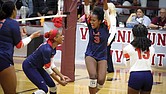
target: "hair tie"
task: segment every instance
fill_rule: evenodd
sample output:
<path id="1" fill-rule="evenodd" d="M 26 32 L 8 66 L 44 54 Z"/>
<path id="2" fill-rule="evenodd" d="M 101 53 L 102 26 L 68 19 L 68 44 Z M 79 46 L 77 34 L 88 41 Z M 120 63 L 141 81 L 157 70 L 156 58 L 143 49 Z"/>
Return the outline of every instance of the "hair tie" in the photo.
<path id="1" fill-rule="evenodd" d="M 56 29 L 52 29 L 54 30 L 51 30 L 51 34 L 49 38 L 51 40 L 56 36 L 58 31 Z"/>
<path id="2" fill-rule="evenodd" d="M 49 30 L 51 31 L 45 33 L 44 37 L 50 39 L 48 40 L 53 40 L 53 38 L 57 35 L 58 31 L 59 30 L 54 29 L 53 30 Z"/>

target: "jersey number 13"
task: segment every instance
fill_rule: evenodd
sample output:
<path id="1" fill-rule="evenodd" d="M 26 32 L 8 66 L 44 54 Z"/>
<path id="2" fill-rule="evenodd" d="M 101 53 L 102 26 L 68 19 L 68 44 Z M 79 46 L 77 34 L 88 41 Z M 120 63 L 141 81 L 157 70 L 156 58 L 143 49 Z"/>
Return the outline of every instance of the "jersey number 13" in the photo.
<path id="1" fill-rule="evenodd" d="M 136 50 L 138 54 L 139 59 L 149 59 L 150 55 L 150 51 L 146 51 L 142 52 L 141 50 L 137 48 Z"/>

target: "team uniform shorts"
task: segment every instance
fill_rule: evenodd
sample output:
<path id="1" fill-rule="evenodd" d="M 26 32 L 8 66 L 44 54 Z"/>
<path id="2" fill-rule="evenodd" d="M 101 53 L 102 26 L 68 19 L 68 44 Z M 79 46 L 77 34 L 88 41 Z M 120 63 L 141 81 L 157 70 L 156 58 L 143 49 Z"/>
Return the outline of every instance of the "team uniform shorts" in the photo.
<path id="1" fill-rule="evenodd" d="M 13 65 L 12 64 L 8 62 L 0 62 L 0 72 L 9 67 Z"/>
<path id="2" fill-rule="evenodd" d="M 153 83 L 153 76 L 151 72 L 152 71 L 133 71 L 135 72 L 130 72 L 129 83 L 128 81 L 128 86 L 136 90 L 149 91 L 151 91 Z"/>

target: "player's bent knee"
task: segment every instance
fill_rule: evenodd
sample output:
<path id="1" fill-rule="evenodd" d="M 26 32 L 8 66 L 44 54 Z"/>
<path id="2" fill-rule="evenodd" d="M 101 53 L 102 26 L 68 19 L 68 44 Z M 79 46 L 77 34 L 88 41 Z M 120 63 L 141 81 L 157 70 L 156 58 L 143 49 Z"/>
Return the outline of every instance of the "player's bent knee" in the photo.
<path id="1" fill-rule="evenodd" d="M 98 84 L 103 85 L 105 81 L 105 79 L 98 79 Z"/>
<path id="2" fill-rule="evenodd" d="M 89 87 L 94 88 L 98 87 L 97 86 L 97 79 L 90 79 L 89 86 Z"/>
<path id="3" fill-rule="evenodd" d="M 33 93 L 34 94 L 47 94 L 42 90 L 38 90 Z"/>

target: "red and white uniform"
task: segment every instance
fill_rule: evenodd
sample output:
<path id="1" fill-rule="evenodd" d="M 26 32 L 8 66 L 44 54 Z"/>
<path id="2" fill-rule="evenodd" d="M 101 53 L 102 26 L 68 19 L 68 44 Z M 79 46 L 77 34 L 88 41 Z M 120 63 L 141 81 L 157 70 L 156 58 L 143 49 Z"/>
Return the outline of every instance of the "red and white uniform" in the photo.
<path id="1" fill-rule="evenodd" d="M 151 70 L 152 57 L 153 57 L 155 50 L 153 46 L 149 47 L 149 51 L 141 51 L 141 49 L 138 49 L 137 47 L 137 49 L 130 44 L 128 45 L 123 49 L 123 53 L 125 58 L 129 58 L 130 60 L 130 72 L 133 71 L 144 71 Z"/>

